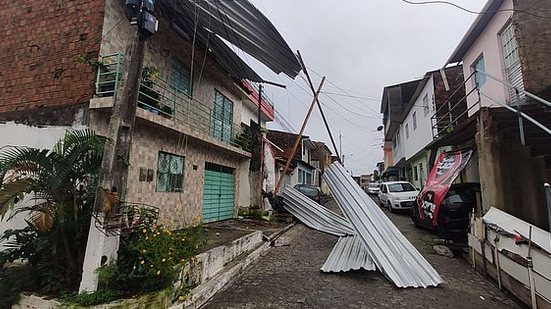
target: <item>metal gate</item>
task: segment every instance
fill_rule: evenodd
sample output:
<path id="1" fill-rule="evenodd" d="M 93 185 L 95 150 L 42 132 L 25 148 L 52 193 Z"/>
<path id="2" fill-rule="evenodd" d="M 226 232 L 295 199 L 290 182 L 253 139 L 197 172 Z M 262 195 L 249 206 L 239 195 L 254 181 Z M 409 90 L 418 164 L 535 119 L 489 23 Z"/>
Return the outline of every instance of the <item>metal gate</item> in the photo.
<path id="1" fill-rule="evenodd" d="M 235 182 L 234 169 L 207 162 L 205 165 L 204 184 L 204 200 L 202 214 L 202 222 L 205 223 L 229 219 L 233 218 L 234 212 Z"/>

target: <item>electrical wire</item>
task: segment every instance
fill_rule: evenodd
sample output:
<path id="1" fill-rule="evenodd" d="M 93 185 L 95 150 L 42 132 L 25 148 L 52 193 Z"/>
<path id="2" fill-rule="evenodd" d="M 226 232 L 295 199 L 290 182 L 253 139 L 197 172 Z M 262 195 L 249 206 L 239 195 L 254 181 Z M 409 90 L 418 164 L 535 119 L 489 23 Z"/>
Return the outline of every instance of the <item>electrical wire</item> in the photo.
<path id="1" fill-rule="evenodd" d="M 412 5 L 430 5 L 435 4 L 446 5 L 451 6 L 471 14 L 478 15 L 482 15 L 493 14 L 501 12 L 513 12 L 522 13 L 546 20 L 551 20 L 551 18 L 526 11 L 522 10 L 514 9 L 502 9 L 494 11 L 489 12 L 485 12 L 475 11 L 471 10 L 449 1 L 437 1 L 439 0 L 431 1 L 421 1 L 399 0 L 405 3 Z"/>

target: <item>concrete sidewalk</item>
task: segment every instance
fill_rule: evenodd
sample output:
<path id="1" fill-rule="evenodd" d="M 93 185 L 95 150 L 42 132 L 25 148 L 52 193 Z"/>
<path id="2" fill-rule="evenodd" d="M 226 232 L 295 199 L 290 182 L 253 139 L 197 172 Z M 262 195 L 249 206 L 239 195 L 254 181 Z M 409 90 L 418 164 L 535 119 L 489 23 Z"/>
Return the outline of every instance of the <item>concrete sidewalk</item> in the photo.
<path id="1" fill-rule="evenodd" d="M 489 282 L 473 270 L 467 262 L 459 258 L 451 258 L 437 255 L 432 248 L 432 242 L 435 236 L 425 231 L 416 229 L 406 213 L 397 215 L 386 213 L 389 217 L 439 272 L 447 283 L 437 288 L 417 289 L 398 289 L 379 272 L 358 271 L 327 274 L 319 270 L 336 241 L 336 237 L 312 230 L 302 225 L 297 225 L 284 235 L 286 241 L 270 250 L 236 281 L 223 291 L 213 297 L 205 308 L 388 308 L 516 308 L 516 304 Z M 337 208 L 333 201 L 326 205 L 332 209 Z"/>

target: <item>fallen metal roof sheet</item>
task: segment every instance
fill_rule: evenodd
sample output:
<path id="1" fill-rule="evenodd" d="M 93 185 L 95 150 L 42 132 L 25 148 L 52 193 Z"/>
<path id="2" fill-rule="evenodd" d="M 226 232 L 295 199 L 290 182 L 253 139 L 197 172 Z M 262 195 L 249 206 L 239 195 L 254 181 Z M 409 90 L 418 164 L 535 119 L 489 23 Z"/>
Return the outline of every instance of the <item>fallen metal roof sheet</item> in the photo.
<path id="1" fill-rule="evenodd" d="M 322 271 L 327 272 L 337 272 L 353 270 L 358 270 L 362 268 L 369 271 L 376 270 L 375 265 L 368 252 L 365 248 L 360 238 L 356 236 L 349 236 L 345 237 L 340 237 L 327 259 L 325 263 L 321 268 Z"/>
<path id="2" fill-rule="evenodd" d="M 326 181 L 337 203 L 363 243 L 378 269 L 398 287 L 421 287 L 436 286 L 444 281 L 436 271 L 417 250 L 400 232 L 397 228 L 375 203 L 348 174 L 340 164 L 336 162 L 325 172 L 323 177 Z"/>
<path id="3" fill-rule="evenodd" d="M 332 235 L 339 236 L 353 235 L 355 233 L 350 224 L 343 218 L 337 214 L 322 206 L 312 200 L 292 187 L 286 186 L 282 193 L 284 200 L 284 208 L 291 213 L 307 226 Z"/>
<path id="4" fill-rule="evenodd" d="M 180 0 L 164 0 L 162 4 L 167 7 L 167 11 L 179 25 L 184 25 L 189 29 L 197 29 L 197 33 L 205 34 L 210 32 L 221 37 L 258 60 L 278 74 L 282 72 L 292 78 L 296 77 L 301 69 L 300 64 L 292 51 L 275 27 L 254 5 L 247 0 L 220 1 Z"/>

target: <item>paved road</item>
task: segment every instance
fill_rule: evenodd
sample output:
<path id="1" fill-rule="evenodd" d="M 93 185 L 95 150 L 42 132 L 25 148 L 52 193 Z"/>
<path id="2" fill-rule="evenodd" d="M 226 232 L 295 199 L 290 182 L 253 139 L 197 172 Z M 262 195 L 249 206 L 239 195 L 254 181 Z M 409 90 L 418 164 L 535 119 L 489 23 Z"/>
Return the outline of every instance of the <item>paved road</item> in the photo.
<path id="1" fill-rule="evenodd" d="M 336 237 L 310 229 L 300 224 L 282 236 L 274 248 L 272 248 L 244 274 L 223 291 L 218 294 L 207 304 L 205 308 L 449 308 L 516 308 L 515 303 L 477 273 L 473 271 L 467 262 L 459 258 L 451 258 L 437 255 L 432 248 L 433 234 L 415 228 L 407 214 L 387 214 L 391 219 L 407 237 L 439 272 L 446 282 L 437 288 L 417 289 L 398 289 L 378 272 L 358 271 L 343 273 L 323 273 L 319 270 L 336 241 Z M 329 208 L 335 207 L 334 203 L 330 201 Z"/>

